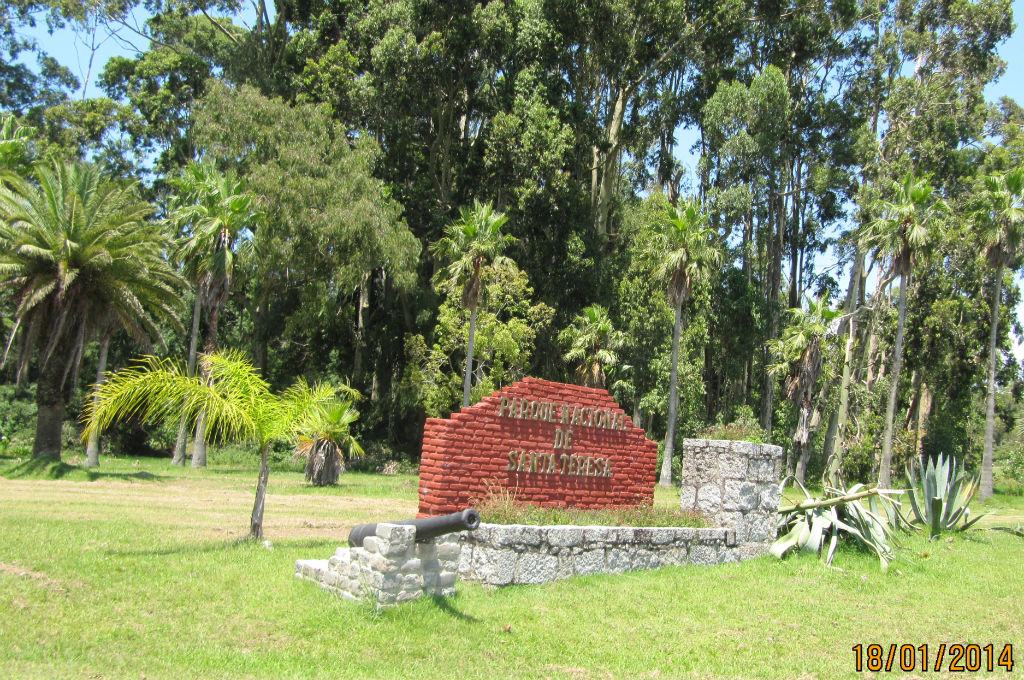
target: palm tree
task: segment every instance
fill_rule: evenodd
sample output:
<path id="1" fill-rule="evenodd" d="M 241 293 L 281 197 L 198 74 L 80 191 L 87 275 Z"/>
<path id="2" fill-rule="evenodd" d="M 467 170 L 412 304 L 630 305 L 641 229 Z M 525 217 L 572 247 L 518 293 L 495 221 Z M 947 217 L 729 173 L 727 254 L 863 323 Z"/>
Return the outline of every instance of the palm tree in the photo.
<path id="1" fill-rule="evenodd" d="M 790 370 L 786 385 L 787 397 L 798 407 L 798 420 L 792 436 L 793 447 L 789 465 L 796 464 L 795 475 L 802 485 L 805 480 L 813 407 L 814 389 L 821 374 L 822 362 L 822 344 L 832 322 L 840 313 L 828 308 L 828 293 L 816 301 L 809 301 L 808 309 L 794 308 L 789 310 L 792 320 L 779 337 L 769 342 L 769 347 L 782 361 L 769 367 L 769 372 L 775 374 L 782 370 Z"/>
<path id="2" fill-rule="evenodd" d="M 431 246 L 432 252 L 451 263 L 436 273 L 435 284 L 444 289 L 448 295 L 453 295 L 461 288 L 461 305 L 470 311 L 468 343 L 463 386 L 463 407 L 469 407 L 474 343 L 478 304 L 482 293 L 482 269 L 487 266 L 504 266 L 513 262 L 502 254 L 506 247 L 517 241 L 513 236 L 500 233 L 507 219 L 503 213 L 494 212 L 491 204 L 482 204 L 475 200 L 473 209 L 462 208 L 459 220 L 451 223 L 445 228 L 445 236 Z"/>
<path id="3" fill-rule="evenodd" d="M 5 362 L 15 337 L 21 335 L 16 374 L 19 382 L 34 354 L 38 354 L 37 423 L 32 457 L 60 460 L 62 427 L 67 396 L 68 375 L 77 375 L 85 345 L 92 335 L 120 325 L 141 341 L 155 338 L 162 342 L 157 318 L 177 324 L 178 278 L 161 256 L 169 244 L 156 226 L 145 221 L 152 209 L 138 199 L 134 187 L 104 182 L 95 166 L 83 163 L 65 164 L 55 161 L 34 164 L 34 182 L 7 172 L 0 180 L 0 284 L 14 291 L 14 324 L 0 363 Z"/>
<path id="4" fill-rule="evenodd" d="M 659 279 L 667 283 L 669 301 L 675 312 L 671 363 L 668 420 L 663 462 L 659 482 L 660 486 L 671 486 L 671 466 L 674 449 L 678 402 L 678 364 L 679 342 L 684 322 L 682 310 L 683 304 L 690 299 L 694 289 L 710 280 L 715 269 L 721 265 L 722 257 L 714 230 L 704 227 L 708 219 L 697 199 L 688 199 L 678 208 L 670 207 L 663 221 L 658 224 L 658 237 L 655 242 L 658 259 L 654 274 Z"/>
<path id="5" fill-rule="evenodd" d="M 583 308 L 583 312 L 575 317 L 572 324 L 559 333 L 558 339 L 559 343 L 569 348 L 564 356 L 565 361 L 579 363 L 576 372 L 581 384 L 592 387 L 604 388 L 606 380 L 605 368 L 616 365 L 618 361 L 617 351 L 624 343 L 625 334 L 615 329 L 606 309 L 598 304 Z"/>
<path id="6" fill-rule="evenodd" d="M 309 386 L 301 379 L 280 395 L 273 394 L 268 385 L 251 364 L 234 351 L 202 356 L 203 375 L 191 375 L 178 363 L 153 357 L 144 358 L 137 366 L 114 373 L 97 391 L 97 399 L 87 407 L 84 437 L 118 419 L 136 416 L 149 423 L 174 423 L 184 414 L 190 422 L 195 422 L 201 413 L 206 414 L 206 435 L 216 432 L 223 440 L 256 442 L 260 452 L 260 465 L 255 500 L 250 523 L 250 539 L 262 538 L 263 515 L 269 472 L 268 458 L 271 445 L 277 440 L 290 438 L 309 428 L 311 415 L 332 409 L 336 403 L 336 389 L 326 385 Z"/>
<path id="7" fill-rule="evenodd" d="M 992 294 L 986 405 L 986 414 L 981 482 L 979 497 L 984 500 L 993 494 L 993 458 L 994 436 L 998 316 L 1002 287 L 1003 268 L 1017 266 L 1021 244 L 1024 239 L 1024 167 L 1002 173 L 990 174 L 984 178 L 984 188 L 981 194 L 984 207 L 979 210 L 983 238 L 986 244 L 986 259 L 989 266 L 995 270 Z"/>
<path id="8" fill-rule="evenodd" d="M 862 248 L 875 251 L 875 258 L 891 257 L 892 263 L 886 279 L 890 281 L 896 276 L 900 276 L 897 333 L 893 349 L 893 357 L 878 484 L 883 488 L 891 487 L 891 466 L 894 420 L 902 362 L 902 353 L 905 327 L 907 296 L 914 266 L 919 254 L 928 247 L 933 236 L 935 219 L 948 208 L 943 200 L 936 198 L 928 177 L 919 177 L 910 171 L 901 183 L 893 183 L 894 202 L 882 201 L 878 205 L 881 218 L 867 224 L 861 236 Z"/>
<path id="9" fill-rule="evenodd" d="M 306 432 L 299 439 L 295 449 L 296 458 L 306 457 L 305 478 L 315 486 L 327 486 L 336 484 L 339 476 L 345 469 L 344 460 L 363 455 L 363 450 L 350 432 L 351 425 L 360 416 L 349 401 L 337 401 L 314 409 L 310 416 Z"/>
<path id="10" fill-rule="evenodd" d="M 257 214 L 254 209 L 255 196 L 245 190 L 245 183 L 230 174 L 219 173 L 210 163 L 191 162 L 185 169 L 177 184 L 180 192 L 173 218 L 187 233 L 178 249 L 177 256 L 184 265 L 186 274 L 195 286 L 196 294 L 194 302 L 188 361 L 189 372 L 195 372 L 200 310 L 205 310 L 207 318 L 204 352 L 210 354 L 216 351 L 219 316 L 229 295 L 233 279 L 236 244 L 254 224 Z M 207 464 L 206 441 L 200 434 L 205 428 L 204 417 L 201 413 L 194 442 L 192 467 L 203 467 Z M 186 429 L 182 419 L 172 459 L 173 464 L 184 465 Z"/>

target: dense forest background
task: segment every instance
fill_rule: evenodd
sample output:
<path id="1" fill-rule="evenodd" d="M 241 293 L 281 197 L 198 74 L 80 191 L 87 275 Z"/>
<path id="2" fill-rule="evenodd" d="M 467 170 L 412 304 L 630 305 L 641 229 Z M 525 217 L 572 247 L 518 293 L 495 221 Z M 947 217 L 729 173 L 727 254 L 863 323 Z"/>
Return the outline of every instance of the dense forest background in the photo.
<path id="1" fill-rule="evenodd" d="M 577 1 L 268 0 L 11 0 L 0 11 L 0 111 L 13 115 L 0 141 L 0 159 L 8 172 L 41 187 L 40 168 L 83 161 L 151 206 L 146 221 L 163 229 L 178 302 L 145 333 L 126 333 L 113 323 L 88 323 L 60 349 L 70 358 L 62 387 L 71 417 L 80 414 L 101 365 L 117 370 L 147 350 L 187 362 L 195 317 L 200 349 L 242 350 L 275 390 L 302 378 L 346 382 L 362 394 L 354 430 L 371 466 L 394 459 L 416 462 L 424 419 L 459 409 L 471 316 L 474 328 L 471 401 L 525 376 L 604 385 L 652 439 L 665 440 L 674 384 L 678 392 L 675 438 L 698 435 L 762 439 L 787 446 L 790 468 L 810 477 L 834 466 L 849 481 L 877 480 L 922 452 L 1010 462 L 1017 451 L 1020 368 L 1010 351 L 1017 321 L 1021 194 L 1013 174 L 1024 162 L 1023 110 L 1012 100 L 985 102 L 983 89 L 1004 71 L 997 49 L 1013 29 L 1010 0 Z M 10 359 L 4 366 L 4 429 L 10 435 L 29 413 L 49 348 L 19 322 L 25 292 L 5 258 L 2 309 Z M 114 38 L 146 49 L 92 65 L 103 95 L 94 97 L 25 30 L 39 21 L 75 30 L 88 45 Z M 451 226 L 497 221 L 505 238 L 467 279 L 449 276 L 460 251 Z M 175 449 L 176 431 L 121 425 L 107 445 L 133 452 Z M 715 257 L 696 257 L 693 244 L 665 240 L 687 219 Z M 686 173 L 678 158 L 690 152 L 700 158 L 695 173 Z M 671 253 L 684 253 L 684 278 L 672 275 Z"/>

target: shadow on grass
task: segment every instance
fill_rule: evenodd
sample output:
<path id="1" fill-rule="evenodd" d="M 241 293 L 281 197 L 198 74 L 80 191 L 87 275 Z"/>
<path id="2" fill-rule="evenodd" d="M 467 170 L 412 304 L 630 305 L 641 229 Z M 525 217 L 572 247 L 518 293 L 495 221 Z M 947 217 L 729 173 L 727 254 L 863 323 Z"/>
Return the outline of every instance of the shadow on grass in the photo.
<path id="1" fill-rule="evenodd" d="M 108 479 L 158 481 L 171 478 L 166 476 L 157 475 L 147 471 L 140 471 L 131 473 L 107 472 L 82 467 L 48 459 L 39 458 L 31 459 L 20 462 L 15 462 L 10 467 L 0 468 L 0 476 L 10 479 L 41 479 L 79 481 L 94 481 Z"/>
<path id="2" fill-rule="evenodd" d="M 439 610 L 458 620 L 473 623 L 478 623 L 479 619 L 455 608 L 452 603 L 453 598 L 435 595 L 430 598 Z"/>

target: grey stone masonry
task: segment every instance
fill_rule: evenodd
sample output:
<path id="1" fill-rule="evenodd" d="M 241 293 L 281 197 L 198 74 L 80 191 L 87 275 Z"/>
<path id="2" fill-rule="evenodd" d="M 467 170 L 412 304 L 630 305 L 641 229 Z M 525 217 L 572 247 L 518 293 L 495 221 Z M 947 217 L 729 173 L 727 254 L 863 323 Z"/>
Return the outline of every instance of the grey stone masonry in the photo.
<path id="1" fill-rule="evenodd" d="M 415 543 L 416 530 L 413 526 L 378 523 L 375 536 L 364 538 L 363 546 L 356 548 L 338 548 L 334 556 L 328 559 L 296 560 L 295 567 L 297 577 L 318 582 L 323 588 L 346 599 L 370 601 L 378 610 L 427 595 L 449 596 L 455 593 L 456 572 L 461 548 L 457 534 L 450 534 L 430 541 Z"/>
<path id="2" fill-rule="evenodd" d="M 681 509 L 699 512 L 718 525 L 734 531 L 742 560 L 766 553 L 776 535 L 776 516 L 780 498 L 778 485 L 783 463 L 781 446 L 739 441 L 696 439 L 685 439 L 683 443 L 684 457 L 680 498 Z"/>
<path id="3" fill-rule="evenodd" d="M 539 526 L 482 524 L 476 531 L 460 533 L 462 548 L 458 571 L 463 579 L 480 581 L 488 585 L 537 584 L 578 575 L 598 573 L 617 573 L 672 565 L 693 564 L 707 565 L 739 560 L 741 556 L 736 547 L 735 532 L 724 528 L 645 528 L 602 526 Z"/>

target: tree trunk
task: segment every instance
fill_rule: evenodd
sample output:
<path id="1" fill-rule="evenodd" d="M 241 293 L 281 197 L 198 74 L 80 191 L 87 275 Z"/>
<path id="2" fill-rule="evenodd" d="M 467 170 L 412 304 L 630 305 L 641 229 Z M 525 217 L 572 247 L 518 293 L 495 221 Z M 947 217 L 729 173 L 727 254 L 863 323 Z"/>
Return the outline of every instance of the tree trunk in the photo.
<path id="1" fill-rule="evenodd" d="M 904 337 L 907 296 L 907 288 L 910 282 L 910 274 L 902 274 L 900 292 L 898 302 L 898 320 L 896 340 L 893 350 L 893 358 L 892 369 L 890 373 L 890 385 L 886 413 L 885 426 L 878 482 L 881 488 L 891 488 L 891 466 L 894 422 L 900 377 L 902 366 L 902 348 Z"/>
<path id="2" fill-rule="evenodd" d="M 365 339 L 366 313 L 369 307 L 369 289 L 370 273 L 364 272 L 360 278 L 356 315 L 357 324 L 355 341 L 353 351 L 353 367 L 352 372 L 353 386 L 359 387 L 362 383 L 363 356 L 365 345 Z"/>
<path id="3" fill-rule="evenodd" d="M 662 465 L 659 481 L 659 486 L 668 487 L 672 486 L 672 461 L 674 453 L 675 433 L 677 417 L 678 397 L 677 385 L 678 379 L 678 365 L 679 345 L 682 327 L 682 299 L 676 304 L 674 326 L 670 373 L 670 387 L 667 428 Z"/>
<path id="4" fill-rule="evenodd" d="M 601 160 L 601 176 L 598 188 L 598 195 L 596 203 L 595 225 L 597 234 L 603 236 L 608 233 L 608 221 L 615 184 L 618 174 L 616 170 L 620 144 L 620 132 L 624 118 L 627 93 L 625 87 L 619 87 L 612 113 L 612 117 L 606 135 L 606 142 L 607 148 Z"/>
<path id="5" fill-rule="evenodd" d="M 861 275 L 865 257 L 858 251 L 855 256 L 847 297 L 844 306 L 844 311 L 847 316 L 840 326 L 841 331 L 844 325 L 847 331 L 840 388 L 839 405 L 831 417 L 825 440 L 823 455 L 826 462 L 824 481 L 834 486 L 838 486 L 843 460 L 843 452 L 846 446 L 845 433 L 849 409 L 849 399 L 856 334 L 856 312 L 860 295 Z"/>
<path id="6" fill-rule="evenodd" d="M 470 393 L 475 334 L 475 328 L 477 316 L 477 307 L 475 304 L 471 309 L 470 316 L 466 363 L 464 375 L 463 392 L 463 401 L 462 405 L 464 409 L 470 405 Z"/>
<path id="7" fill-rule="evenodd" d="M 192 464 L 193 469 L 207 466 L 206 415 L 205 410 L 200 410 L 197 420 L 193 449 Z M 214 304 L 210 313 L 210 317 L 205 339 L 204 350 L 207 355 L 214 353 L 217 347 L 217 335 L 219 319 L 220 304 Z M 201 373 L 207 378 L 205 369 Z"/>
<path id="8" fill-rule="evenodd" d="M 68 353 L 61 348 L 57 348 L 42 368 L 37 383 L 36 403 L 37 407 L 37 424 L 32 453 L 32 459 L 48 459 L 59 462 L 61 458 L 62 436 L 62 429 L 65 407 L 64 380 L 64 367 L 60 362 Z"/>
<path id="9" fill-rule="evenodd" d="M 982 501 L 992 496 L 994 492 L 993 485 L 993 464 L 996 376 L 998 324 L 1002 277 L 1002 265 L 997 267 L 991 304 L 991 312 L 986 404 L 983 457 L 979 497 Z"/>
<path id="10" fill-rule="evenodd" d="M 268 441 L 261 449 L 260 465 L 254 505 L 251 518 L 250 538 L 257 540 L 263 538 L 263 518 L 266 492 L 269 475 L 268 455 L 271 444 Z"/>
<path id="11" fill-rule="evenodd" d="M 109 345 L 112 336 L 110 332 L 102 334 L 100 344 L 97 373 L 92 400 L 94 409 L 98 401 L 98 392 L 105 381 L 105 376 Z M 88 439 L 85 464 L 86 467 L 99 467 L 100 438 L 98 429 L 93 429 Z"/>
<path id="12" fill-rule="evenodd" d="M 193 376 L 195 372 L 200 312 L 200 298 L 197 292 L 194 303 L 190 339 L 187 361 L 188 375 Z M 186 417 L 182 417 L 179 422 L 179 427 L 171 462 L 175 465 L 184 466 L 187 435 L 188 434 Z"/>

